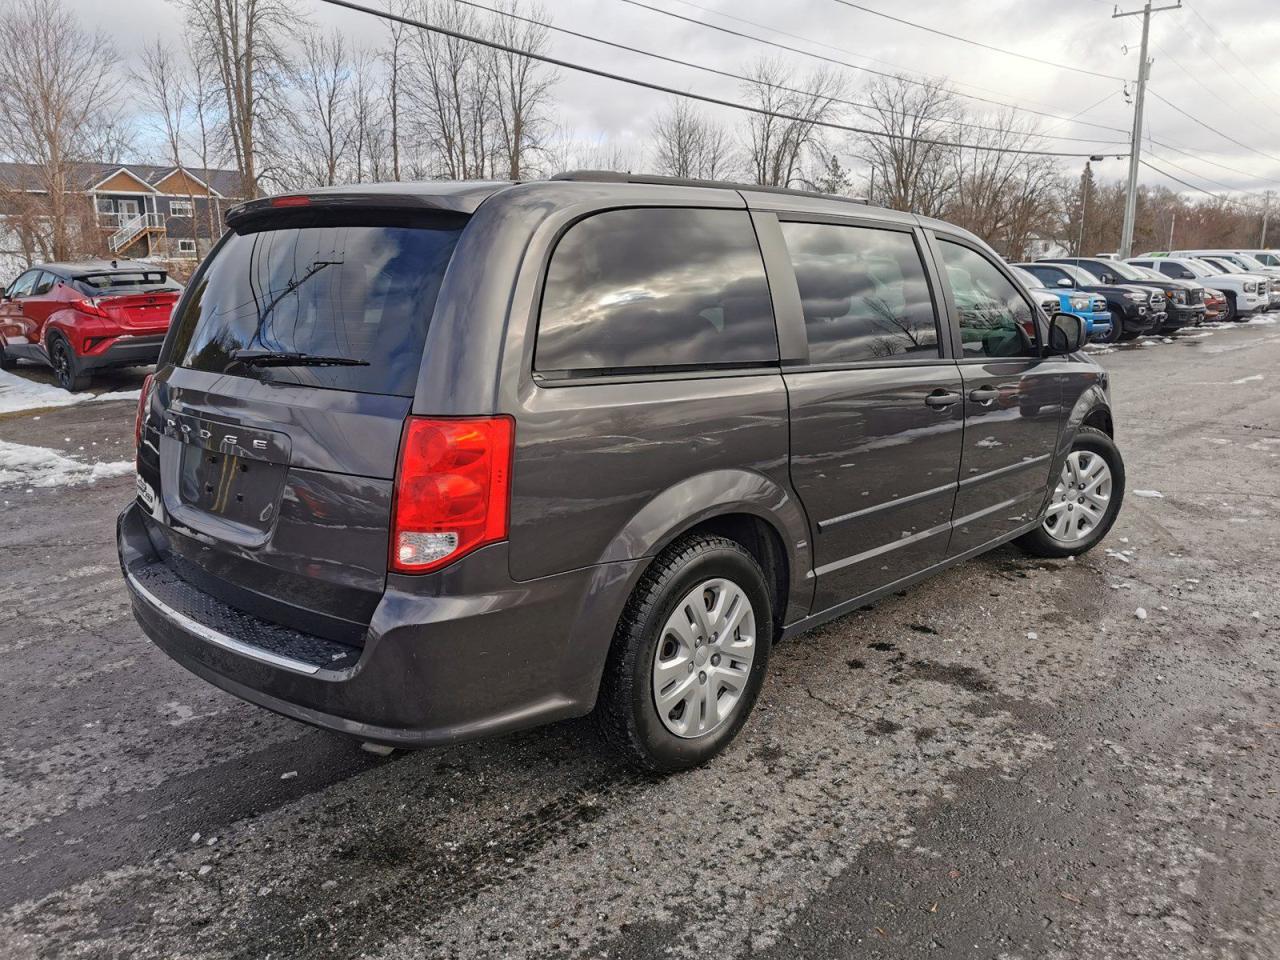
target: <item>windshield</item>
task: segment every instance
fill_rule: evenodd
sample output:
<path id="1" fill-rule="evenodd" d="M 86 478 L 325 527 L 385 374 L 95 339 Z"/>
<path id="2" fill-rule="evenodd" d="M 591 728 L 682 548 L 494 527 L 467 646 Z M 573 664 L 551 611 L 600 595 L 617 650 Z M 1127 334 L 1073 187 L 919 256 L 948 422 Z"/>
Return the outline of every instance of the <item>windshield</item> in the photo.
<path id="1" fill-rule="evenodd" d="M 1135 267 L 1121 261 L 1108 261 L 1104 267 L 1090 267 L 1091 272 L 1096 272 L 1099 276 L 1105 272 L 1109 272 L 1120 278 L 1134 280 L 1143 280 L 1147 279 L 1140 274 Z"/>
<path id="2" fill-rule="evenodd" d="M 1040 288 L 1046 285 L 1032 274 L 1023 268 L 1012 266 L 1011 270 L 1015 276 L 1022 284 L 1028 288 Z"/>
<path id="3" fill-rule="evenodd" d="M 443 276 L 462 227 L 457 219 L 379 225 L 369 216 L 350 213 L 326 223 L 228 234 L 197 278 L 177 317 L 172 359 L 182 367 L 269 381 L 373 393 L 413 396 L 427 330 Z M 328 366 L 249 365 L 233 361 L 236 351 L 298 354 L 360 363 Z"/>
<path id="4" fill-rule="evenodd" d="M 1198 258 L 1188 261 L 1193 271 L 1199 276 L 1207 276 L 1242 273 L 1241 268 L 1232 262 L 1218 258 Z"/>
<path id="5" fill-rule="evenodd" d="M 1152 279 L 1159 280 L 1166 279 L 1161 273 L 1153 269 L 1134 264 L 1129 264 L 1133 269 L 1146 279 Z"/>

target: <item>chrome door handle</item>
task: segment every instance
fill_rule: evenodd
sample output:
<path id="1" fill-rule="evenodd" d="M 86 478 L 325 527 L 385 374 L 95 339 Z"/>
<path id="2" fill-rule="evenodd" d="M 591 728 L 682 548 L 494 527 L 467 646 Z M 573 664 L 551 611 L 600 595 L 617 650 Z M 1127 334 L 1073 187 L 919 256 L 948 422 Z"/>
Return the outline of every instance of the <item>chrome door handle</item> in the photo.
<path id="1" fill-rule="evenodd" d="M 985 405 L 999 398 L 1000 394 L 1000 390 L 990 387 L 985 387 L 972 390 L 968 395 L 970 401 Z"/>
<path id="2" fill-rule="evenodd" d="M 936 409 L 948 407 L 953 405 L 960 401 L 961 397 L 959 393 L 938 390 L 925 397 L 925 403 L 929 406 Z"/>

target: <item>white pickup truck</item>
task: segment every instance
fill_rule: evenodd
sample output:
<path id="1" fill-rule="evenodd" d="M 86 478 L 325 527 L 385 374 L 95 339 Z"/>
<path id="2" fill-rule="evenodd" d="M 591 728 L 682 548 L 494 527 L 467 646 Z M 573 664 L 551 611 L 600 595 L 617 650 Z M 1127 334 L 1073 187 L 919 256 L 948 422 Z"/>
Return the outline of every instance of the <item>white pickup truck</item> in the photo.
<path id="1" fill-rule="evenodd" d="M 1173 251 L 1170 256 L 1199 259 L 1214 267 L 1222 267 L 1229 272 L 1242 272 L 1267 276 L 1270 301 L 1269 310 L 1280 310 L 1280 265 L 1271 265 L 1257 257 L 1253 251 L 1231 250 L 1212 250 L 1203 249 L 1192 251 Z"/>
<path id="2" fill-rule="evenodd" d="M 1230 273 L 1214 268 L 1200 260 L 1189 257 L 1162 256 L 1156 257 L 1147 256 L 1127 260 L 1130 264 L 1154 270 L 1175 279 L 1194 280 L 1222 292 L 1227 298 L 1226 320 L 1245 320 L 1256 313 L 1266 310 L 1270 304 L 1269 289 L 1270 277 L 1248 273 Z"/>

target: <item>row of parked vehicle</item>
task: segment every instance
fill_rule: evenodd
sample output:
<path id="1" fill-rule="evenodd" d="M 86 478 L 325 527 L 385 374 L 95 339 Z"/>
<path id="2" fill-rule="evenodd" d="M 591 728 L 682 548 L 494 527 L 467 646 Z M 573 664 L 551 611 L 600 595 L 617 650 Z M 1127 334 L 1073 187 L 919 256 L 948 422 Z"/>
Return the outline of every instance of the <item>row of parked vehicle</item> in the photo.
<path id="1" fill-rule="evenodd" d="M 1263 311 L 1280 309 L 1280 250 L 1178 250 L 1149 253 L 1122 261 L 1108 256 L 1049 258 L 1012 265 L 1017 275 L 1048 313 L 1069 312 L 1084 318 L 1091 341 L 1106 343 L 1133 339 L 1143 334 L 1168 333 L 1189 325 L 1215 321 L 1243 321 Z"/>

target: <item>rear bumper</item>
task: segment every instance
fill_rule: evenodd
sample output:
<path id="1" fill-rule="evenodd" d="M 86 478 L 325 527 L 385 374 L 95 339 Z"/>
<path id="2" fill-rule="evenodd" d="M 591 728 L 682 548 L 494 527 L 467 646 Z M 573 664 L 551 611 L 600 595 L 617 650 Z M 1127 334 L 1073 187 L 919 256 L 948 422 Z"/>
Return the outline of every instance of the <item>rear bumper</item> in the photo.
<path id="1" fill-rule="evenodd" d="M 89 350 L 77 357 L 81 370 L 94 370 L 103 368 L 154 364 L 158 358 L 165 337 L 162 333 L 143 335 L 122 335 L 111 339 L 103 343 L 89 345 Z"/>
<path id="2" fill-rule="evenodd" d="M 142 508 L 134 502 L 118 517 L 118 553 L 137 622 L 156 645 L 188 670 L 238 697 L 301 721 L 361 739 L 398 746 L 441 745 L 515 730 L 590 712 L 617 619 L 643 562 L 638 560 L 594 566 L 526 582 L 512 581 L 507 573 L 507 544 L 494 544 L 429 577 L 391 577 L 361 647 L 346 646 L 251 617 L 173 578 L 152 547 Z"/>

